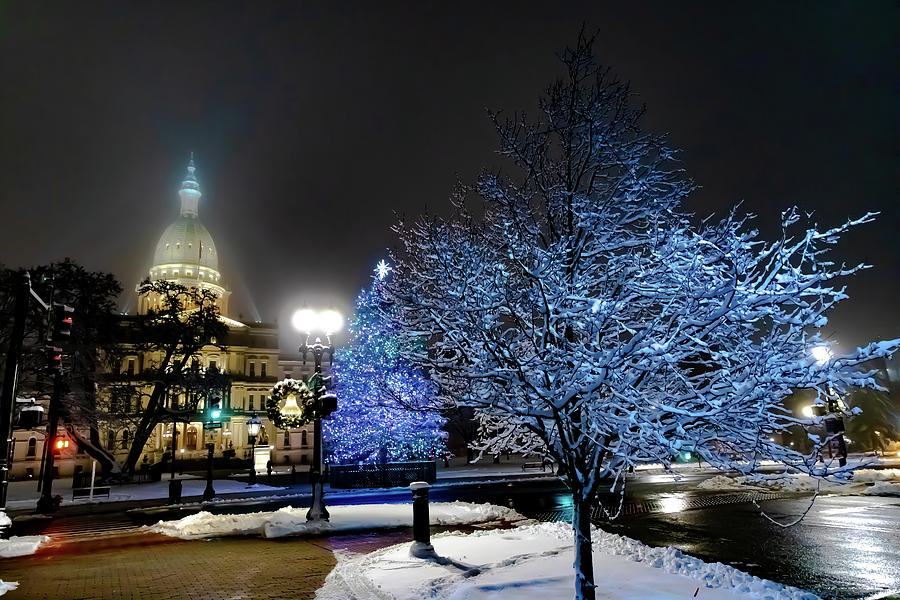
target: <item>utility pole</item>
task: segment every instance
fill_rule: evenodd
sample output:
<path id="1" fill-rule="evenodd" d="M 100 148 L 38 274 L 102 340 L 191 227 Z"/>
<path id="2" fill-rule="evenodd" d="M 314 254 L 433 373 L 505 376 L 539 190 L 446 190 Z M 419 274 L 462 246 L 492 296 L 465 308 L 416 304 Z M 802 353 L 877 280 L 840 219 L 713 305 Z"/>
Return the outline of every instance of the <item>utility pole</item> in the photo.
<path id="1" fill-rule="evenodd" d="M 54 446 L 57 436 L 60 407 L 60 398 L 62 386 L 62 374 L 57 370 L 53 376 L 53 389 L 50 402 L 48 432 L 45 445 L 46 453 L 45 465 L 43 471 L 41 495 L 37 503 L 37 512 L 45 514 L 53 513 L 56 509 L 52 497 L 52 488 L 54 456 Z"/>
<path id="2" fill-rule="evenodd" d="M 17 384 L 19 361 L 23 342 L 29 297 L 31 293 L 30 274 L 26 272 L 21 275 L 21 280 L 16 290 L 13 326 L 7 352 L 2 390 L 0 397 L 0 512 L 4 511 L 6 506 L 8 485 L 8 476 L 12 444 L 12 421 Z"/>

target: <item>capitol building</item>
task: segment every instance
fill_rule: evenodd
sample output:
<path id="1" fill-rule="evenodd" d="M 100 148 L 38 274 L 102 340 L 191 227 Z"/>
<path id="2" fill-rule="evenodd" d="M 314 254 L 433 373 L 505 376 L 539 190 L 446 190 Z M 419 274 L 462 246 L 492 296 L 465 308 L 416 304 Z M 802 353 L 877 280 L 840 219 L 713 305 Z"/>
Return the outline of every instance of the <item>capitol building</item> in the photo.
<path id="1" fill-rule="evenodd" d="M 299 378 L 311 375 L 314 367 L 311 362 L 304 363 L 297 354 L 281 354 L 277 324 L 245 321 L 229 313 L 230 291 L 220 271 L 219 255 L 212 236 L 200 219 L 202 193 L 192 156 L 178 194 L 180 209 L 176 219 L 164 230 L 153 251 L 152 265 L 143 279 L 168 281 L 209 291 L 215 295 L 221 319 L 227 327 L 226 338 L 204 348 L 197 358 L 201 369 L 214 368 L 227 376 L 230 386 L 221 399 L 224 416 L 220 429 L 204 429 L 202 400 L 196 415 L 196 422 L 159 423 L 146 443 L 137 470 L 168 462 L 175 439 L 175 458 L 188 468 L 207 457 L 207 444 L 214 444 L 214 457 L 246 461 L 250 459 L 251 445 L 247 431 L 247 422 L 254 414 L 263 422 L 256 440 L 254 462 L 262 472 L 270 462 L 277 469 L 293 466 L 299 471 L 308 470 L 313 454 L 313 425 L 287 430 L 277 429 L 266 416 L 265 402 L 276 381 L 285 378 Z M 10 475 L 12 479 L 37 478 L 44 435 L 38 430 L 15 430 L 16 450 Z M 159 364 L 162 357 L 124 345 L 119 373 L 108 374 L 114 379 L 139 379 L 146 368 Z M 118 425 L 100 424 L 102 446 L 122 464 L 131 446 L 130 433 L 124 417 Z M 90 469 L 91 459 L 73 444 L 55 452 L 54 469 L 61 478 Z M 141 294 L 136 286 L 138 313 L 144 314 L 160 301 L 152 294 Z"/>

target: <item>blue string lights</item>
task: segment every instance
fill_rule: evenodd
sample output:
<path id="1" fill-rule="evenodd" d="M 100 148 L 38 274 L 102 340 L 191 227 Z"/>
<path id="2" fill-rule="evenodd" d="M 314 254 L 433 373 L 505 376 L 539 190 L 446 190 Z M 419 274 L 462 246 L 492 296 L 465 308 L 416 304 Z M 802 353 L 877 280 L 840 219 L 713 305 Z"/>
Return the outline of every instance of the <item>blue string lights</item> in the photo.
<path id="1" fill-rule="evenodd" d="M 382 285 L 392 268 L 382 260 L 376 268 L 371 288 L 360 293 L 357 299 L 355 314 L 350 323 L 349 341 L 335 352 L 333 370 L 336 395 L 340 398 L 338 410 L 323 422 L 327 461 L 332 464 L 364 463 L 432 459 L 443 452 L 446 434 L 442 429 L 445 419 L 434 412 L 420 409 L 430 405 L 434 391 L 433 385 L 424 374 L 402 359 L 397 339 L 389 322 L 392 306 L 384 297 Z"/>

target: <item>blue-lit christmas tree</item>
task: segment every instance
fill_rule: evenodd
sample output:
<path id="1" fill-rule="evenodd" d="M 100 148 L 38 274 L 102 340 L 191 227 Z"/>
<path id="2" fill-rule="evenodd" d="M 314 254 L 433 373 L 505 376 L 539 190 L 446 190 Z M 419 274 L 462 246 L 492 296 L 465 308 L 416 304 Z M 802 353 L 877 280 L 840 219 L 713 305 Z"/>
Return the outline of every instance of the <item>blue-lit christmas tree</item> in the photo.
<path id="1" fill-rule="evenodd" d="M 434 387 L 425 375 L 402 359 L 397 338 L 389 323 L 392 307 L 384 298 L 382 285 L 391 268 L 382 260 L 377 267 L 372 287 L 360 293 L 349 329 L 350 341 L 336 351 L 332 370 L 335 382 L 334 391 L 338 397 L 338 410 L 322 422 L 327 460 L 331 464 L 387 462 L 436 458 L 443 450 L 446 434 L 442 429 L 445 419 L 432 410 L 424 410 L 431 406 Z"/>

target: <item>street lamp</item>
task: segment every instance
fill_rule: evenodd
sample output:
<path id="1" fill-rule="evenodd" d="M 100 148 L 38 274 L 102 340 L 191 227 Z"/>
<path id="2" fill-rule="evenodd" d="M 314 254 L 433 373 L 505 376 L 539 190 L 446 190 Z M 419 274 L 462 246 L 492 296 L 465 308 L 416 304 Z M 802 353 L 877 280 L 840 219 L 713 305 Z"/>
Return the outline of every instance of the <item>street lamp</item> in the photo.
<path id="1" fill-rule="evenodd" d="M 322 357 L 327 353 L 330 361 L 333 360 L 334 347 L 330 336 L 343 328 L 343 317 L 337 311 L 329 310 L 318 312 L 308 309 L 300 309 L 293 315 L 292 322 L 295 328 L 306 335 L 305 341 L 299 348 L 304 364 L 308 354 L 312 353 L 315 363 L 312 391 L 314 404 L 314 454 L 309 476 L 313 494 L 311 505 L 307 515 L 307 521 L 329 520 L 329 514 L 325 506 L 322 475 L 322 432 L 321 419 L 335 410 L 337 405 L 337 398 L 331 394 L 320 394 L 329 384 L 321 374 Z M 319 337 L 310 345 L 310 337 L 313 331 L 324 333 L 327 341 L 323 344 Z"/>
<path id="2" fill-rule="evenodd" d="M 247 429 L 251 444 L 251 463 L 248 484 L 249 486 L 255 485 L 257 481 L 256 477 L 255 456 L 255 447 L 256 439 L 260 429 L 261 423 L 260 419 L 254 413 L 247 423 Z"/>
<path id="3" fill-rule="evenodd" d="M 828 346 L 822 345 L 811 347 L 810 353 L 817 364 L 822 365 L 826 364 L 833 358 L 833 354 Z"/>
<path id="4" fill-rule="evenodd" d="M 826 413 L 824 422 L 830 458 L 838 457 L 841 468 L 847 464 L 847 450 L 844 438 L 845 427 L 841 413 L 842 403 L 839 397 L 829 388 L 824 409 Z M 819 345 L 811 348 L 810 353 L 814 361 L 820 366 L 824 366 L 833 360 L 834 356 L 830 348 L 825 345 Z"/>

